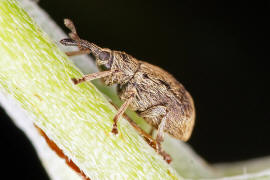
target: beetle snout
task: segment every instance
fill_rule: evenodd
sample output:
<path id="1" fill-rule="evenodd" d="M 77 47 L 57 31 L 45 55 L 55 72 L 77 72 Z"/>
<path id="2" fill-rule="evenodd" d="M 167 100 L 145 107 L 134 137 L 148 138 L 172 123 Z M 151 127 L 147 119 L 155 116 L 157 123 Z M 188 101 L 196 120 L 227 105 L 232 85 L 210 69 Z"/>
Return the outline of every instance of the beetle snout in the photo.
<path id="1" fill-rule="evenodd" d="M 60 43 L 66 46 L 77 46 L 77 42 L 74 40 L 69 38 L 65 38 L 65 39 L 60 40 Z"/>

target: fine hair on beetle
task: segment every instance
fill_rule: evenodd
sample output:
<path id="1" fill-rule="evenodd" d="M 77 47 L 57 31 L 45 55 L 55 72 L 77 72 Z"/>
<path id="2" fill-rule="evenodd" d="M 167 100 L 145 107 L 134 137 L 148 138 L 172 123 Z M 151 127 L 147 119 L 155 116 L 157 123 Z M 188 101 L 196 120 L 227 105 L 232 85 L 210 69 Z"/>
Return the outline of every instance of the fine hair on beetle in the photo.
<path id="1" fill-rule="evenodd" d="M 69 34 L 70 38 L 60 40 L 63 45 L 70 46 L 77 46 L 80 50 L 65 53 L 69 56 L 84 54 L 91 54 L 95 57 L 97 66 L 101 72 L 98 72 L 86 75 L 80 78 L 71 77 L 74 84 L 78 84 L 83 82 L 101 78 L 107 86 L 117 84 L 117 91 L 120 98 L 124 103 L 121 106 L 113 119 L 112 134 L 118 134 L 117 122 L 124 113 L 128 107 L 132 110 L 136 112 L 149 123 L 152 127 L 157 129 L 156 142 L 157 145 L 156 150 L 168 162 L 170 162 L 170 157 L 162 149 L 161 144 L 164 139 L 164 133 L 166 132 L 174 137 L 183 141 L 187 141 L 190 137 L 192 133 L 195 121 L 195 109 L 192 97 L 191 96 L 181 83 L 180 83 L 169 73 L 159 67 L 137 59 L 127 53 L 120 51 L 111 50 L 107 48 L 102 48 L 93 43 L 87 41 L 79 38 L 74 25 L 72 21 L 65 18 L 64 23 L 71 31 Z"/>

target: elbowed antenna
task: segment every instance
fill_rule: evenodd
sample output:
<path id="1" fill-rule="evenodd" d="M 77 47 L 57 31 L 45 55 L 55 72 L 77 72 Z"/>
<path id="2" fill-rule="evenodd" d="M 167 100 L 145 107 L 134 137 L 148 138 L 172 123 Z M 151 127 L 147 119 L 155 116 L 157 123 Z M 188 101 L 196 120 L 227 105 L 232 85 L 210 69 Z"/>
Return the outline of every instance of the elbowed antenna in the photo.
<path id="1" fill-rule="evenodd" d="M 63 39 L 59 42 L 63 44 L 63 45 L 70 46 L 78 46 L 80 50 L 81 51 L 87 49 L 89 49 L 93 55 L 97 57 L 100 53 L 101 51 L 102 53 L 102 48 L 93 43 L 91 43 L 85 40 L 80 39 L 80 38 L 77 33 L 74 23 L 69 19 L 64 19 L 64 23 L 67 28 L 71 30 L 71 32 L 69 34 L 70 38 Z"/>

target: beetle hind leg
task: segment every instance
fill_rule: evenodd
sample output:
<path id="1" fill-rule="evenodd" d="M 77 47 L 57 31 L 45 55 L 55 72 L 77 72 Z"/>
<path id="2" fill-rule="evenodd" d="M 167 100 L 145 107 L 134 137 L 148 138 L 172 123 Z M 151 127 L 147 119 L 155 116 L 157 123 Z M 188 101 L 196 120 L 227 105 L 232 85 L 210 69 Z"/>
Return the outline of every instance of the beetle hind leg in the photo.
<path id="1" fill-rule="evenodd" d="M 162 119 L 158 127 L 158 130 L 156 138 L 157 146 L 158 153 L 162 156 L 163 156 L 164 160 L 168 162 L 169 164 L 172 160 L 172 159 L 170 155 L 165 152 L 162 148 L 161 144 L 164 140 L 164 129 L 166 125 L 167 121 L 168 113 L 166 113 L 166 114 Z"/>
<path id="2" fill-rule="evenodd" d="M 164 140 L 164 131 L 166 127 L 167 119 L 169 112 L 167 112 L 167 108 L 165 106 L 159 105 L 150 108 L 140 113 L 140 117 L 141 116 L 149 123 L 158 128 L 157 132 L 156 141 L 157 145 L 156 146 L 156 150 L 163 158 L 163 159 L 169 163 L 170 163 L 172 159 L 171 159 L 170 155 L 165 152 L 162 148 L 161 144 Z"/>

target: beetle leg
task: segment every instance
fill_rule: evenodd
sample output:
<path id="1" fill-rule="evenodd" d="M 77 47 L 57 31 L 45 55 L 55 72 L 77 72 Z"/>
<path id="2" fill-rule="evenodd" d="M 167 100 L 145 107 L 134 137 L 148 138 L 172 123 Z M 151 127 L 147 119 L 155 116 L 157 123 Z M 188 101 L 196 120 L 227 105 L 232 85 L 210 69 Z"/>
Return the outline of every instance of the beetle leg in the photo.
<path id="1" fill-rule="evenodd" d="M 111 74 L 116 72 L 116 70 L 109 70 L 107 71 L 103 71 L 90 74 L 85 75 L 81 78 L 77 79 L 76 78 L 72 78 L 72 80 L 74 84 L 78 84 L 86 81 L 90 81 L 92 80 L 101 78 L 111 75 Z"/>
<path id="2" fill-rule="evenodd" d="M 170 163 L 172 160 L 171 156 L 164 151 L 162 149 L 161 144 L 164 140 L 164 127 L 165 129 L 168 114 L 168 112 L 162 119 L 158 127 L 158 130 L 156 138 L 157 146 L 157 150 L 160 155 L 163 156 L 164 160 L 168 163 Z"/>
<path id="3" fill-rule="evenodd" d="M 155 139 L 153 139 L 153 137 L 147 133 L 136 124 L 132 119 L 128 117 L 126 113 L 122 113 L 124 114 L 122 115 L 125 119 L 129 120 L 128 121 L 133 127 L 146 141 L 150 146 L 156 150 L 157 150 L 157 145 L 155 144 L 157 144 Z M 111 102 L 110 101 L 111 105 L 113 105 L 117 110 L 117 106 L 115 105 Z"/>
<path id="4" fill-rule="evenodd" d="M 161 146 L 161 142 L 165 141 L 164 140 L 164 129 L 166 124 L 167 118 L 167 113 L 162 119 L 158 127 L 156 139 L 158 147 L 158 151 L 161 152 L 162 150 Z"/>
<path id="5" fill-rule="evenodd" d="M 73 51 L 66 52 L 64 53 L 68 56 L 73 56 L 85 54 L 90 54 L 91 51 L 88 49 L 81 49 L 83 50 Z"/>
<path id="6" fill-rule="evenodd" d="M 152 126 L 151 127 L 151 128 L 149 132 L 149 134 L 152 138 L 153 137 L 155 128 Z"/>
<path id="7" fill-rule="evenodd" d="M 129 117 L 126 113 L 123 113 L 122 117 L 123 116 L 127 121 L 128 119 L 128 121 L 139 134 L 146 140 L 148 144 L 156 150 L 156 140 L 142 129 L 130 118 Z M 115 105 L 110 101 L 111 106 L 112 104 L 117 110 L 117 106 Z"/>
<path id="8" fill-rule="evenodd" d="M 111 132 L 114 134 L 118 134 L 118 132 L 117 123 L 119 119 L 123 114 L 125 112 L 129 105 L 133 100 L 136 94 L 136 91 L 134 90 L 132 91 L 131 91 L 129 99 L 128 99 L 122 104 L 117 113 L 114 117 L 113 121 L 114 121 L 113 127 Z"/>
<path id="9" fill-rule="evenodd" d="M 154 127 L 158 127 L 155 146 L 154 147 L 157 152 L 163 157 L 163 159 L 169 163 L 170 163 L 172 159 L 169 154 L 162 150 L 161 145 L 162 141 L 163 143 L 164 135 L 164 128 L 166 127 L 166 123 L 169 111 L 168 113 L 166 106 L 160 105 L 156 105 L 158 106 L 154 106 L 142 112 L 140 112 L 140 116 L 144 118 L 147 122 L 152 123 L 152 129 L 154 129 Z"/>

